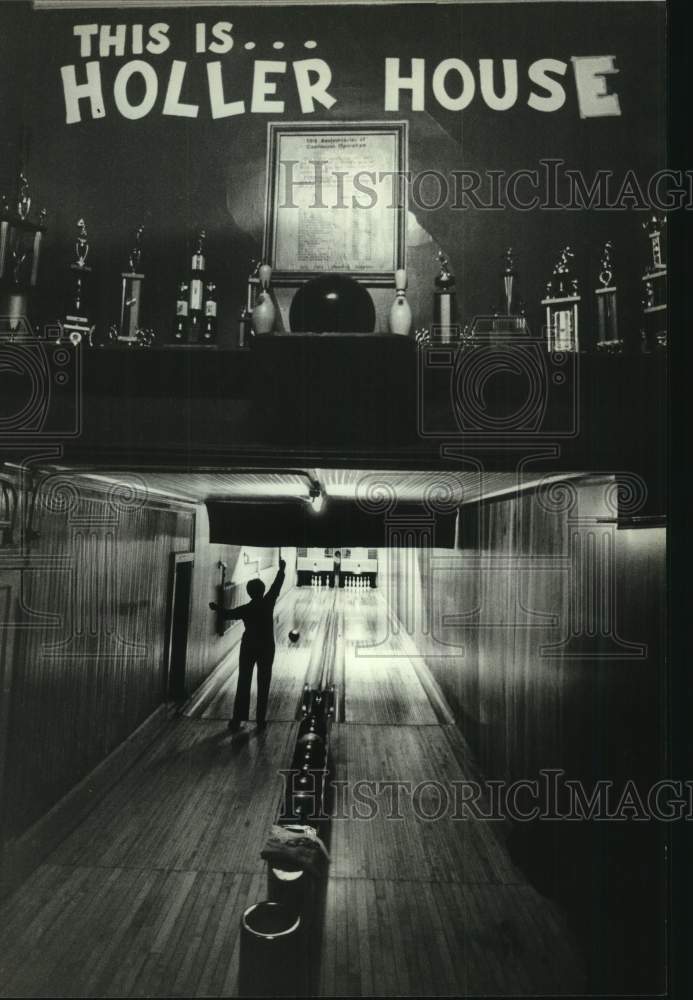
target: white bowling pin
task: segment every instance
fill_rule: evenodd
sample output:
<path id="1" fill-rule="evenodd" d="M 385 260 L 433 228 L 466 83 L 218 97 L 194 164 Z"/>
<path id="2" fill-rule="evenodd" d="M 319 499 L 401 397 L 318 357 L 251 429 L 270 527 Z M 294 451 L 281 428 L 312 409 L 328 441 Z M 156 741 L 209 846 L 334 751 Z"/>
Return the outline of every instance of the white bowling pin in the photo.
<path id="1" fill-rule="evenodd" d="M 406 295 L 407 277 L 405 269 L 398 269 L 395 273 L 396 294 L 389 313 L 388 325 L 390 333 L 406 336 L 410 334 L 412 323 L 412 311 Z"/>
<path id="2" fill-rule="evenodd" d="M 259 270 L 260 289 L 252 312 L 251 323 L 253 331 L 257 334 L 267 334 L 273 331 L 276 315 L 276 309 L 269 290 L 272 268 L 268 265 L 262 265 Z"/>

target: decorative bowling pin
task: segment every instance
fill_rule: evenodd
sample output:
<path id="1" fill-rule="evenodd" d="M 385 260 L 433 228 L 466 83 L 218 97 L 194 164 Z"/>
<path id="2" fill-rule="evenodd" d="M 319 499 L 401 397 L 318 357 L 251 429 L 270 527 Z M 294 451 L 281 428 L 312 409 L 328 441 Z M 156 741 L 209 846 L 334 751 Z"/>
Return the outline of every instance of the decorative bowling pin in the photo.
<path id="1" fill-rule="evenodd" d="M 412 323 L 412 311 L 406 296 L 407 280 L 406 270 L 402 268 L 395 272 L 396 295 L 390 309 L 388 322 L 390 333 L 405 336 L 410 334 Z"/>
<path id="2" fill-rule="evenodd" d="M 260 266 L 258 273 L 260 288 L 252 313 L 252 328 L 255 334 L 268 334 L 273 331 L 276 315 L 276 309 L 269 288 L 272 271 L 271 266 L 265 264 Z"/>

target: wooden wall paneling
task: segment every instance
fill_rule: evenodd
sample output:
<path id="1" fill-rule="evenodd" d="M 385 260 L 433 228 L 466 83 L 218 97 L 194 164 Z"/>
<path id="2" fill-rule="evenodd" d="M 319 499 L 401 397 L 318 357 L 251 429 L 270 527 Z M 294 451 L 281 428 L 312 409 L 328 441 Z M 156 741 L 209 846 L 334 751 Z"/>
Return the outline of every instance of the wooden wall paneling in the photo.
<path id="1" fill-rule="evenodd" d="M 131 496 L 120 487 L 56 473 L 43 478 L 32 525 L 37 534 L 23 568 L 16 573 L 18 629 L 2 634 L 16 636 L 11 660 L 14 673 L 6 729 L 6 837 L 18 838 L 144 723 L 165 702 L 167 625 L 171 558 L 193 551 L 194 563 L 185 679 L 190 693 L 208 676 L 238 640 L 235 632 L 218 638 L 208 604 L 214 597 L 221 559 L 242 584 L 257 573 L 269 584 L 277 570 L 277 549 L 254 550 L 245 561 L 240 547 L 210 545 L 204 505 L 166 503 L 145 491 Z M 287 589 L 293 585 L 295 560 L 292 551 L 287 550 Z"/>
<path id="2" fill-rule="evenodd" d="M 15 835 L 23 831 L 141 724 L 160 704 L 169 552 L 189 548 L 191 513 L 149 507 L 117 508 L 109 498 L 75 490 L 68 509 L 61 509 L 55 495 L 38 503 L 35 525 L 38 535 L 22 577 L 22 603 L 16 648 L 11 717 L 8 728 L 8 779 L 9 827 Z"/>
<path id="3" fill-rule="evenodd" d="M 421 595 L 429 603 L 434 642 L 420 643 L 420 651 L 457 717 L 486 777 L 506 780 L 537 779 L 542 769 L 561 769 L 591 792 L 597 780 L 612 780 L 618 796 L 631 778 L 643 792 L 661 775 L 665 745 L 665 529 L 658 527 L 619 529 L 613 517 L 613 476 L 577 480 L 566 495 L 531 492 L 483 503 L 479 512 L 478 549 L 472 532 L 462 531 L 458 570 L 436 571 L 434 558 L 430 586 L 421 578 Z M 539 823 L 510 825 L 512 854 L 540 890 L 565 904 L 591 958 L 590 978 L 597 991 L 631 989 L 646 980 L 653 990 L 661 985 L 663 948 L 664 823 Z M 401 551 L 390 559 L 391 584 L 397 594 L 412 563 Z M 464 615 L 457 626 L 441 629 L 445 614 Z M 645 942 L 634 962 L 631 945 L 637 936 Z M 461 655 L 445 656 L 450 641 L 457 643 Z M 594 948 L 589 941 L 609 939 L 609 947 Z"/>

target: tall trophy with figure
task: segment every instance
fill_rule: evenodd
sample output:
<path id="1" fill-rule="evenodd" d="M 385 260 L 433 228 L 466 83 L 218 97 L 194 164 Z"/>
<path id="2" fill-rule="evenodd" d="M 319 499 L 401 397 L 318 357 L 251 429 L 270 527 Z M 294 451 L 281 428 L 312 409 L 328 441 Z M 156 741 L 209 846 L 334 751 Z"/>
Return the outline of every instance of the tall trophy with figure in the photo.
<path id="1" fill-rule="evenodd" d="M 90 284 L 92 268 L 86 263 L 90 248 L 85 220 L 81 217 L 77 223 L 77 235 L 75 243 L 75 257 L 70 266 L 70 286 L 63 319 L 59 322 L 60 336 L 64 336 L 77 346 L 85 337 L 89 345 L 93 345 L 94 324 L 90 320 L 91 304 L 91 293 Z"/>
<path id="2" fill-rule="evenodd" d="M 492 327 L 494 332 L 505 334 L 526 331 L 526 319 L 524 305 L 519 293 L 519 281 L 513 248 L 508 246 L 503 253 L 500 276 L 501 282 L 501 304 L 494 309 Z"/>
<path id="3" fill-rule="evenodd" d="M 434 316 L 431 334 L 433 341 L 445 344 L 451 343 L 458 339 L 459 333 L 455 284 L 455 278 L 451 271 L 448 259 L 443 252 L 439 251 L 436 257 L 441 269 L 435 279 L 434 304 Z"/>
<path id="4" fill-rule="evenodd" d="M 529 334 L 524 306 L 519 293 L 519 282 L 514 253 L 512 247 L 506 247 L 503 253 L 501 261 L 499 298 L 488 314 L 474 316 L 462 334 L 461 345 L 464 349 L 481 347 L 503 347 L 520 335 Z"/>
<path id="5" fill-rule="evenodd" d="M 9 334 L 11 340 L 23 329 L 30 334 L 31 294 L 37 283 L 41 247 L 46 228 L 46 213 L 43 209 L 36 218 L 31 216 L 32 201 L 26 176 L 21 172 L 19 176 L 16 204 L 13 211 L 5 196 L 0 202 L 0 333 Z"/>
<path id="6" fill-rule="evenodd" d="M 570 246 L 565 246 L 561 251 L 553 270 L 551 279 L 547 282 L 545 296 L 540 302 L 545 308 L 545 323 L 548 352 L 569 353 L 576 353 L 580 351 L 579 334 L 579 310 L 581 299 L 578 288 L 578 280 L 572 273 L 572 260 L 575 254 Z"/>
<path id="7" fill-rule="evenodd" d="M 139 225 L 135 232 L 133 245 L 128 254 L 127 268 L 122 274 L 120 319 L 118 325 L 111 327 L 110 335 L 112 340 L 128 346 L 149 346 L 154 338 L 153 332 L 141 326 L 142 308 L 142 299 L 145 277 L 141 267 L 142 249 L 142 236 L 145 226 Z"/>
<path id="8" fill-rule="evenodd" d="M 666 216 L 653 214 L 642 225 L 650 241 L 650 259 L 642 277 L 643 286 L 641 338 L 641 352 L 647 354 L 666 349 L 668 336 L 667 307 L 667 269 L 664 237 Z"/>
<path id="9" fill-rule="evenodd" d="M 595 291 L 595 295 L 597 310 L 597 350 L 602 353 L 619 354 L 623 352 L 623 341 L 619 336 L 617 301 L 617 287 L 614 276 L 613 245 L 611 241 L 606 241 L 603 246 L 598 277 L 599 284 Z"/>

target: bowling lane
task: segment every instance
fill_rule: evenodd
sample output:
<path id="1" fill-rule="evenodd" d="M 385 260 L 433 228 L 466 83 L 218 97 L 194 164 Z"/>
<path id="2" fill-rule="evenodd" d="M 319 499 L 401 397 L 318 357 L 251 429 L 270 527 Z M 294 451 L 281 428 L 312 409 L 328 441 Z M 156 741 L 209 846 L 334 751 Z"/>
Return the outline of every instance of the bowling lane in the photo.
<path id="1" fill-rule="evenodd" d="M 267 715 L 269 722 L 285 722 L 294 720 L 304 684 L 319 667 L 325 637 L 334 601 L 334 592 L 326 588 L 292 588 L 277 604 L 275 619 L 275 632 L 276 650 Z M 232 716 L 237 679 L 239 645 L 236 645 L 214 677 L 214 687 L 199 707 L 190 709 L 188 714 L 205 719 L 228 719 Z M 256 675 L 254 674 L 251 692 L 251 718 L 254 718 L 256 699 Z M 298 643 L 289 642 L 288 634 L 293 627 L 300 632 Z M 239 643 L 243 628 L 238 625 Z"/>
<path id="2" fill-rule="evenodd" d="M 352 591 L 339 591 L 336 607 L 339 617 L 337 661 L 337 683 L 343 685 L 344 707 L 343 722 L 388 725 L 437 725 L 439 721 L 414 666 L 403 639 L 393 629 L 386 601 L 377 590 Z"/>
<path id="3" fill-rule="evenodd" d="M 94 809 L 0 909 L 0 997 L 175 997 L 237 995 L 240 915 L 250 905 L 265 897 L 267 867 L 258 854 L 275 817 L 283 785 L 278 771 L 290 756 L 298 731 L 295 723 L 277 723 L 254 738 L 231 738 L 223 722 L 173 718 L 162 734 Z"/>

